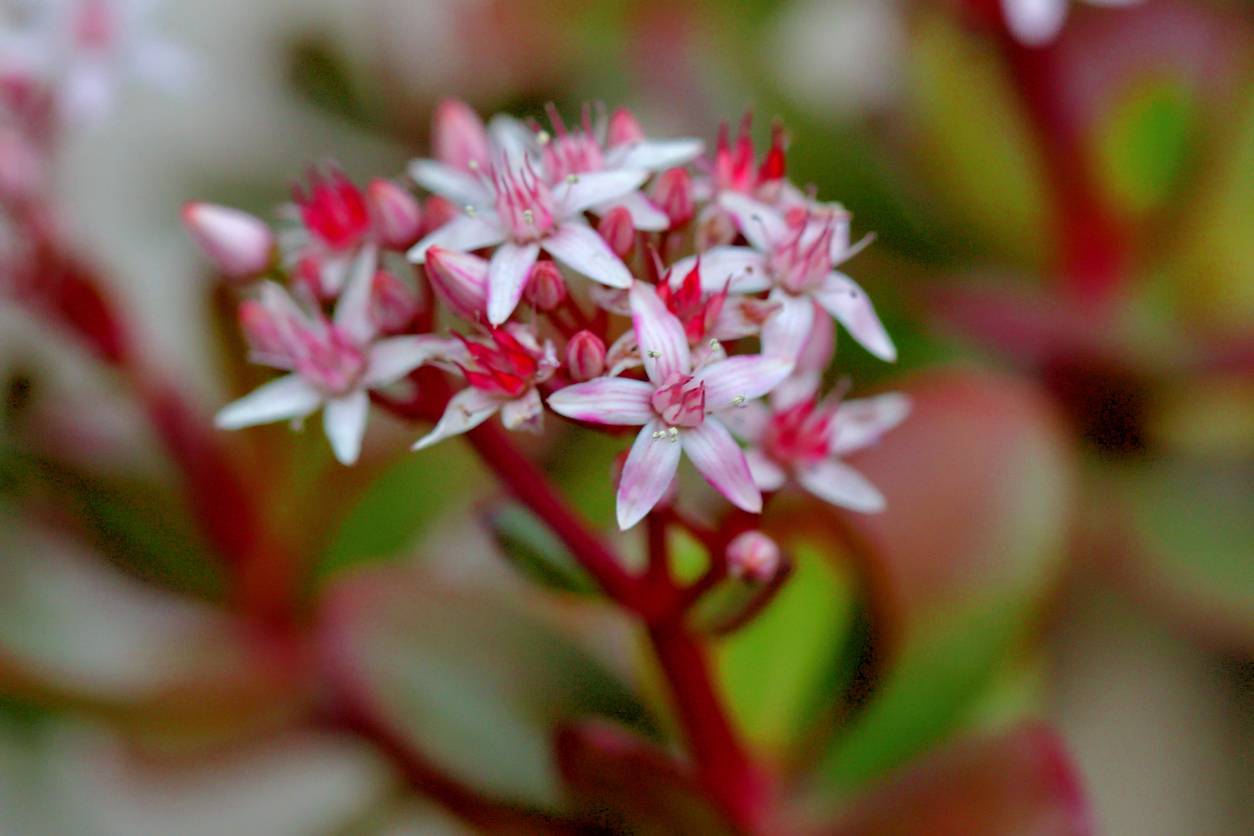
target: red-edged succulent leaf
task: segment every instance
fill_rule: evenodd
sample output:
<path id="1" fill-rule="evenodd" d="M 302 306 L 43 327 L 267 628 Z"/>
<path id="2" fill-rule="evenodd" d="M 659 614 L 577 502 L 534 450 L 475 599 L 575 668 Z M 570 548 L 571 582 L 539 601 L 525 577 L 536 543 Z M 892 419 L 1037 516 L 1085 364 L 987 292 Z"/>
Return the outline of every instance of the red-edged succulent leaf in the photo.
<path id="1" fill-rule="evenodd" d="M 1027 724 L 997 738 L 968 739 L 948 746 L 903 769 L 870 790 L 853 804 L 828 836 L 1074 836 L 1089 836 L 1093 831 L 1090 811 L 1071 762 L 1058 737 L 1045 727 Z"/>

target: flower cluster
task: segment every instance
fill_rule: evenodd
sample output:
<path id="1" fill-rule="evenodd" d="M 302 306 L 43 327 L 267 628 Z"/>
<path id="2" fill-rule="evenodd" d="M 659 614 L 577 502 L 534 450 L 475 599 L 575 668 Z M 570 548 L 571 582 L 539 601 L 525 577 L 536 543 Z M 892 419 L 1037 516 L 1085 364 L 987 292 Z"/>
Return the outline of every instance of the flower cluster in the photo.
<path id="1" fill-rule="evenodd" d="M 323 406 L 325 430 L 340 461 L 351 464 L 358 457 L 372 389 L 385 389 L 424 365 L 464 378 L 466 386 L 443 402 L 442 418 L 414 449 L 472 430 L 498 413 L 508 430 L 541 432 L 546 409 L 583 425 L 639 428 L 621 471 L 617 501 L 619 526 L 628 529 L 668 498 L 682 456 L 731 503 L 749 513 L 761 512 L 764 492 L 778 491 L 791 479 L 823 501 L 869 513 L 884 507 L 877 489 L 838 458 L 872 442 L 904 418 L 910 405 L 901 394 L 845 402 L 842 389 L 822 397 L 823 376 L 835 352 L 836 322 L 873 355 L 892 362 L 897 353 L 864 290 L 837 268 L 866 244 L 850 242 L 850 214 L 838 204 L 820 202 L 785 179 L 785 135 L 777 126 L 765 157 L 759 162 L 746 118 L 734 143 L 725 125 L 711 153 L 699 139 L 650 139 L 630 112 L 584 109 L 578 125 L 570 128 L 550 106 L 547 125 L 499 115 L 485 124 L 467 105 L 449 99 L 436 110 L 432 158 L 413 161 L 408 176 L 429 195 L 422 204 L 399 184 L 377 178 L 362 191 L 336 169 L 315 170 L 282 213 L 287 227 L 276 236 L 262 220 L 226 207 L 190 203 L 183 217 L 193 236 L 221 271 L 243 287 L 240 317 L 255 360 L 290 372 L 221 411 L 217 424 L 225 428 L 304 418 Z"/>

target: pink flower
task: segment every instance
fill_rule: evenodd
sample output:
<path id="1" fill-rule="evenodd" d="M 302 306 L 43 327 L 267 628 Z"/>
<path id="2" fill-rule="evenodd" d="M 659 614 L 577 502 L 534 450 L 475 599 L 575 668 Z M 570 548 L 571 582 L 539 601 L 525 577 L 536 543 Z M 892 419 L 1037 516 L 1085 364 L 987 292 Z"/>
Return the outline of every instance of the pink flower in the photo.
<path id="1" fill-rule="evenodd" d="M 684 325 L 667 309 L 652 285 L 638 281 L 631 289 L 630 301 L 634 328 L 648 380 L 604 378 L 570 386 L 549 396 L 548 405 L 557 413 L 576 420 L 609 425 L 642 426 L 626 462 L 617 497 L 618 524 L 624 530 L 636 524 L 654 507 L 666 490 L 678 466 L 681 450 L 715 488 L 737 506 L 754 513 L 761 511 L 761 495 L 754 483 L 743 453 L 722 422 L 710 413 L 740 406 L 768 392 L 789 375 L 793 362 L 777 357 L 740 356 L 719 360 L 694 370 Z"/>
<path id="2" fill-rule="evenodd" d="M 1001 0 L 1001 6 L 1006 25 L 1016 39 L 1026 46 L 1037 47 L 1047 45 L 1055 39 L 1063 27 L 1069 8 L 1069 0 Z M 1093 6 L 1124 7 L 1137 4 L 1142 0 L 1084 0 Z"/>
<path id="3" fill-rule="evenodd" d="M 368 390 L 388 385 L 422 365 L 455 349 L 456 341 L 424 335 L 379 339 L 370 312 L 375 273 L 360 271 L 354 275 L 336 307 L 333 319 L 329 321 L 319 313 L 308 314 L 277 283 L 264 282 L 259 302 L 246 303 L 241 310 L 241 322 L 253 348 L 252 360 L 293 372 L 266 384 L 222 409 L 215 418 L 216 427 L 228 430 L 283 420 L 299 421 L 323 407 L 324 429 L 339 462 L 348 465 L 358 460 L 369 406 Z"/>
<path id="4" fill-rule="evenodd" d="M 552 341 L 539 343 L 532 329 L 519 323 L 490 331 L 491 343 L 462 338 L 460 350 L 446 352 L 442 358 L 456 363 L 471 385 L 451 398 L 441 418 L 432 432 L 414 444 L 412 449 L 421 450 L 447 438 L 469 431 L 500 411 L 503 425 L 508 429 L 540 433 L 543 426 L 543 406 L 537 385 L 548 380 L 560 365 Z"/>

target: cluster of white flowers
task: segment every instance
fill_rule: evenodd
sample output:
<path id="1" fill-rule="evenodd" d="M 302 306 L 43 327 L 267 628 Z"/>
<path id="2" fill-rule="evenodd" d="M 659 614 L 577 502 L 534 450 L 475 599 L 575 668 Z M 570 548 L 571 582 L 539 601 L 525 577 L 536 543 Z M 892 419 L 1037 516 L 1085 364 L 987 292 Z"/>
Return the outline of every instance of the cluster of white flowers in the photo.
<path id="1" fill-rule="evenodd" d="M 223 207 L 191 203 L 184 212 L 188 228 L 225 274 L 238 279 L 262 279 L 241 306 L 241 321 L 256 360 L 291 372 L 222 410 L 217 421 L 224 428 L 303 418 L 323 406 L 325 430 L 340 461 L 351 464 L 358 457 L 372 389 L 385 388 L 426 364 L 466 379 L 417 449 L 468 431 L 498 413 L 506 429 L 540 432 L 547 409 L 585 425 L 640 426 L 618 482 L 618 522 L 625 530 L 639 521 L 669 493 L 682 453 L 727 500 L 750 513 L 762 510 L 762 493 L 779 490 L 791 479 L 827 502 L 871 513 L 885 504 L 877 490 L 839 457 L 872 443 L 904 418 L 910 405 L 899 393 L 846 402 L 839 391 L 820 398 L 823 376 L 834 355 L 837 321 L 872 354 L 892 362 L 896 351 L 864 290 L 836 268 L 861 248 L 850 241 L 850 214 L 840 205 L 820 202 L 785 179 L 784 137 L 779 128 L 760 162 L 745 124 L 733 142 L 725 126 L 711 154 L 698 139 L 650 140 L 629 110 L 584 114 L 578 127 L 568 128 L 551 108 L 549 127 L 498 115 L 486 124 L 462 102 L 447 100 L 436 112 L 432 158 L 413 161 L 409 177 L 430 194 L 423 205 L 397 183 L 375 179 L 363 192 L 336 170 L 317 172 L 284 213 L 290 226 L 276 237 L 260 219 Z M 379 260 L 402 251 L 417 268 L 406 282 Z M 436 299 L 457 332 L 433 334 Z"/>

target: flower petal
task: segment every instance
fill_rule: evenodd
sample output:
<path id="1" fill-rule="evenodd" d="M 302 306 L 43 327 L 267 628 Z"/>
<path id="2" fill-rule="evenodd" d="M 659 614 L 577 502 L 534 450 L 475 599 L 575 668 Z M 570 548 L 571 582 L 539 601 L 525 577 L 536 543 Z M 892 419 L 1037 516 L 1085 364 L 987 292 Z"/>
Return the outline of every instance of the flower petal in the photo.
<path id="1" fill-rule="evenodd" d="M 646 196 L 638 191 L 633 191 L 609 201 L 595 205 L 592 209 L 595 214 L 603 216 L 613 209 L 619 207 L 627 209 L 635 229 L 647 231 L 662 231 L 669 228 L 670 218 Z"/>
<path id="2" fill-rule="evenodd" d="M 563 217 L 570 217 L 599 204 L 616 199 L 636 190 L 649 178 L 648 172 L 639 170 L 612 170 L 586 173 L 575 175 L 554 187 L 552 191 L 555 205 L 560 208 Z"/>
<path id="3" fill-rule="evenodd" d="M 768 393 L 792 372 L 793 362 L 785 358 L 756 355 L 738 355 L 709 365 L 693 376 L 705 385 L 705 400 L 707 409 L 713 411 L 738 406 Z"/>
<path id="4" fill-rule="evenodd" d="M 783 487 L 787 479 L 787 472 L 759 449 L 755 448 L 745 451 L 745 457 L 755 484 L 761 492 L 772 492 L 777 491 Z"/>
<path id="5" fill-rule="evenodd" d="M 755 250 L 745 247 L 721 246 L 712 248 L 700 255 L 700 275 L 702 290 L 707 293 L 719 292 L 727 286 L 732 293 L 755 293 L 768 289 L 771 284 L 765 256 Z M 670 283 L 678 287 L 696 265 L 697 256 L 690 256 L 675 263 L 670 270 Z"/>
<path id="6" fill-rule="evenodd" d="M 771 421 L 772 411 L 761 400 L 751 400 L 743 405 L 722 410 L 717 413 L 719 420 L 739 439 L 746 442 L 755 443 L 763 438 Z"/>
<path id="7" fill-rule="evenodd" d="M 493 254 L 489 263 L 487 291 L 487 310 L 489 322 L 493 325 L 499 325 L 507 320 L 517 306 L 524 289 L 531 270 L 539 254 L 539 245 L 534 243 L 521 245 L 506 240 Z"/>
<path id="8" fill-rule="evenodd" d="M 1043 46 L 1051 42 L 1061 30 L 1066 18 L 1069 4 L 1068 0 L 1002 0 L 1001 4 L 1006 24 L 1018 41 L 1026 46 L 1035 47 Z"/>
<path id="9" fill-rule="evenodd" d="M 366 388 L 374 388 L 390 384 L 433 359 L 452 359 L 465 357 L 463 363 L 470 360 L 463 343 L 455 338 L 441 338 L 426 334 L 395 337 L 376 342 L 370 349 L 368 365 L 361 384 Z"/>
<path id="10" fill-rule="evenodd" d="M 736 506 L 752 513 L 760 513 L 762 506 L 762 498 L 750 471 L 743 452 L 725 426 L 714 417 L 708 417 L 696 428 L 679 431 L 682 445 L 689 459 L 706 480 Z"/>
<path id="11" fill-rule="evenodd" d="M 813 294 L 816 301 L 843 325 L 856 340 L 874 355 L 889 362 L 895 362 L 897 355 L 895 347 L 879 319 L 867 294 L 849 277 L 834 270 L 825 281 L 822 287 Z"/>
<path id="12" fill-rule="evenodd" d="M 375 336 L 376 328 L 370 316 L 370 304 L 373 282 L 378 263 L 378 250 L 376 244 L 368 243 L 363 246 L 354 262 L 346 285 L 336 305 L 334 313 L 334 323 L 363 344 Z"/>
<path id="13" fill-rule="evenodd" d="M 467 432 L 489 418 L 499 410 L 503 403 L 502 399 L 472 386 L 461 391 L 451 398 L 441 418 L 431 433 L 416 442 L 411 449 L 421 450 L 447 438 Z"/>
<path id="14" fill-rule="evenodd" d="M 617 519 L 621 530 L 628 530 L 649 513 L 666 491 L 675 475 L 682 452 L 681 444 L 670 436 L 655 439 L 654 434 L 666 431 L 667 427 L 661 420 L 656 418 L 643 426 L 637 437 L 625 462 L 617 496 Z"/>
<path id="15" fill-rule="evenodd" d="M 600 235 L 589 227 L 580 223 L 564 223 L 552 234 L 542 240 L 542 246 L 559 261 L 581 274 L 601 284 L 617 288 L 629 288 L 632 282 L 631 273 Z"/>
<path id="16" fill-rule="evenodd" d="M 337 459 L 342 465 L 353 465 L 358 459 L 365 430 L 369 404 L 369 397 L 364 390 L 357 390 L 342 398 L 332 399 L 326 403 L 323 414 L 324 430 Z"/>
<path id="17" fill-rule="evenodd" d="M 543 403 L 538 390 L 533 387 L 526 392 L 522 397 L 508 401 L 501 407 L 501 416 L 502 424 L 509 430 L 539 433 L 543 431 Z"/>
<path id="18" fill-rule="evenodd" d="M 655 388 L 647 382 L 623 378 L 602 378 L 566 387 L 548 396 L 547 402 L 550 408 L 558 414 L 575 420 L 608 425 L 642 425 L 657 417 L 650 402 Z"/>
<path id="19" fill-rule="evenodd" d="M 414 263 L 423 263 L 428 249 L 433 246 L 438 246 L 446 249 L 465 252 L 498 244 L 505 240 L 507 236 L 495 212 L 477 212 L 474 216 L 462 215 L 450 221 L 424 238 L 408 251 L 407 258 Z"/>
<path id="20" fill-rule="evenodd" d="M 796 476 L 801 485 L 813 495 L 836 506 L 865 513 L 877 513 L 883 511 L 886 505 L 883 495 L 860 473 L 845 463 L 829 459 L 814 464 L 796 468 Z"/>
<path id="21" fill-rule="evenodd" d="M 788 235 L 787 225 L 782 215 L 774 209 L 742 194 L 731 192 L 726 192 L 721 195 L 719 200 L 721 207 L 731 215 L 740 231 L 754 248 L 762 252 L 770 252 L 774 247 L 774 242 L 782 240 Z"/>
<path id="22" fill-rule="evenodd" d="M 795 296 L 780 288 L 775 288 L 768 297 L 769 301 L 779 304 L 781 308 L 769 318 L 763 326 L 761 334 L 762 353 L 795 361 L 805 346 L 815 319 L 815 304 L 809 296 Z"/>
<path id="23" fill-rule="evenodd" d="M 701 154 L 705 146 L 701 140 L 693 138 L 681 138 L 670 140 L 643 140 L 614 149 L 607 159 L 607 164 L 612 163 L 616 168 L 645 170 L 655 172 L 687 164 Z"/>
<path id="24" fill-rule="evenodd" d="M 215 417 L 215 426 L 220 429 L 231 430 L 277 421 L 304 417 L 315 411 L 323 402 L 323 395 L 300 375 L 293 374 L 279 378 L 264 385 L 222 409 Z"/>
<path id="25" fill-rule="evenodd" d="M 509 167 L 514 168 L 522 166 L 529 155 L 536 150 L 535 134 L 517 119 L 507 114 L 497 114 L 490 119 L 487 126 L 490 139 Z"/>
<path id="26" fill-rule="evenodd" d="M 487 186 L 477 177 L 469 173 L 431 159 L 415 159 L 408 165 L 408 174 L 414 182 L 431 192 L 447 199 L 458 207 L 473 206 L 477 208 L 487 208 L 493 205 L 493 196 Z"/>
<path id="27" fill-rule="evenodd" d="M 911 410 L 911 399 L 905 393 L 888 393 L 871 398 L 843 401 L 833 418 L 829 448 L 832 455 L 843 455 L 870 445 L 905 419 Z"/>
<path id="28" fill-rule="evenodd" d="M 632 285 L 630 296 L 633 324 L 642 359 L 649 379 L 656 385 L 662 385 L 672 373 L 689 374 L 691 367 L 690 348 L 682 323 L 668 310 L 657 294 L 653 286 L 643 282 L 636 282 Z"/>

